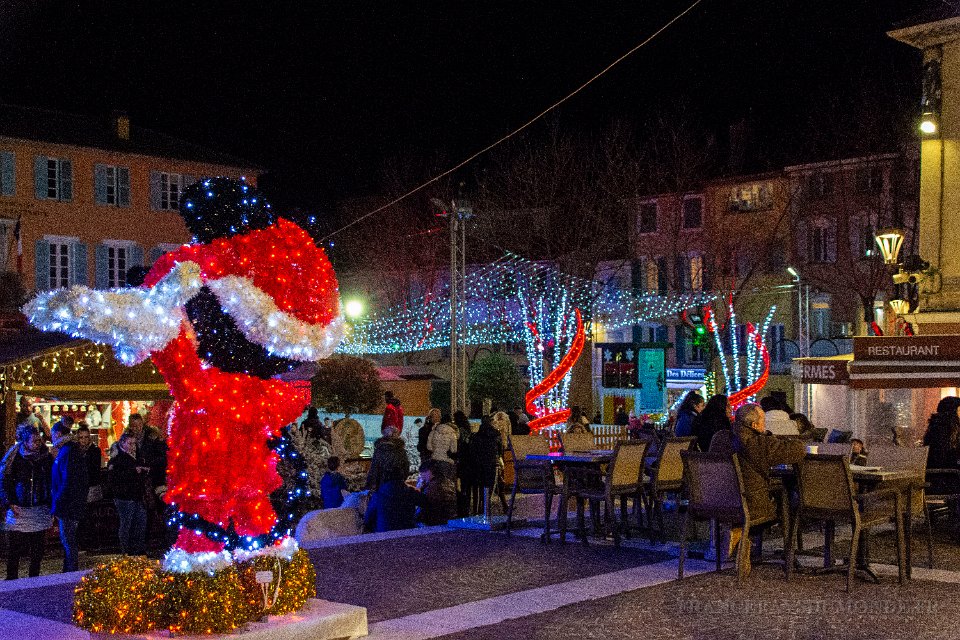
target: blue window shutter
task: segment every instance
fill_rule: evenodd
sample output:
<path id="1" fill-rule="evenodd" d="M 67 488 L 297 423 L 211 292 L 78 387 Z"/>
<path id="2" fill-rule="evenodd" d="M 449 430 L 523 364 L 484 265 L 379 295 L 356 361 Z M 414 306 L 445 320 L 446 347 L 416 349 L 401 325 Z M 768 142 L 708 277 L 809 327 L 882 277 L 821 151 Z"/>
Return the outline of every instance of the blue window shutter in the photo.
<path id="1" fill-rule="evenodd" d="M 131 267 L 140 267 L 144 266 L 144 250 L 138 245 L 131 245 L 129 248 L 128 259 L 127 263 L 128 269 Z"/>
<path id="2" fill-rule="evenodd" d="M 0 151 L 0 195 L 9 196 L 15 195 L 15 156 L 13 152 L 4 151 Z"/>
<path id="3" fill-rule="evenodd" d="M 161 210 L 161 173 L 153 170 L 150 175 L 150 197 L 151 209 L 156 210 Z"/>
<path id="4" fill-rule="evenodd" d="M 124 167 L 116 167 L 116 177 L 117 183 L 116 187 L 117 193 L 117 205 L 121 207 L 130 207 L 130 176 L 129 169 Z"/>
<path id="5" fill-rule="evenodd" d="M 85 244 L 81 242 L 77 242 L 73 244 L 73 249 L 71 277 L 71 285 L 79 284 L 84 285 L 89 285 L 87 262 L 87 248 Z"/>
<path id="6" fill-rule="evenodd" d="M 710 291 L 712 288 L 711 277 L 710 279 L 711 270 L 708 266 L 707 259 L 707 253 L 702 256 L 703 259 L 701 265 L 701 277 L 702 287 L 704 291 Z"/>
<path id="7" fill-rule="evenodd" d="M 108 262 L 109 258 L 108 253 L 108 245 L 100 244 L 95 247 L 95 281 L 94 286 L 98 289 L 108 289 L 109 283 Z"/>
<path id="8" fill-rule="evenodd" d="M 686 364 L 686 331 L 684 326 L 678 325 L 675 328 L 675 337 L 674 344 L 677 364 Z"/>
<path id="9" fill-rule="evenodd" d="M 827 228 L 825 240 L 826 246 L 826 261 L 830 263 L 836 262 L 837 244 L 836 223 L 831 220 Z"/>
<path id="10" fill-rule="evenodd" d="M 665 343 L 669 341 L 668 327 L 664 325 L 658 325 L 655 329 L 655 341 Z"/>
<path id="11" fill-rule="evenodd" d="M 147 254 L 147 264 L 144 266 L 151 266 L 158 260 L 160 256 L 164 255 L 165 251 L 159 247 L 152 247 Z"/>
<path id="12" fill-rule="evenodd" d="M 667 286 L 666 259 L 662 257 L 656 259 L 658 268 L 657 271 L 658 283 L 657 281 L 658 294 L 665 294 L 667 291 Z"/>
<path id="13" fill-rule="evenodd" d="M 59 161 L 60 168 L 59 197 L 60 201 L 72 201 L 72 161 L 65 159 Z"/>
<path id="14" fill-rule="evenodd" d="M 49 272 L 50 248 L 49 242 L 44 240 L 38 240 L 35 244 L 35 287 L 36 291 L 43 291 L 50 289 L 50 276 Z"/>
<path id="15" fill-rule="evenodd" d="M 94 202 L 99 205 L 104 205 L 108 204 L 107 199 L 107 166 L 99 163 L 94 165 Z"/>
<path id="16" fill-rule="evenodd" d="M 47 199 L 47 156 L 35 156 L 34 168 L 35 188 L 35 194 L 38 199 Z"/>

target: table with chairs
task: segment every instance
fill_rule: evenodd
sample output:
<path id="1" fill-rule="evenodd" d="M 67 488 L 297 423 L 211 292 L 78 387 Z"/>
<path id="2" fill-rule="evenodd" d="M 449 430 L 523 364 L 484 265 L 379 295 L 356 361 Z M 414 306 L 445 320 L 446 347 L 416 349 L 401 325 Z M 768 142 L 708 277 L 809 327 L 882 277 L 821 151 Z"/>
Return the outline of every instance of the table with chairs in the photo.
<path id="1" fill-rule="evenodd" d="M 784 571 L 788 581 L 794 568 L 795 552 L 803 523 L 820 522 L 824 533 L 824 568 L 830 570 L 844 569 L 847 574 L 847 590 L 852 589 L 854 574 L 859 572 L 876 579 L 870 568 L 870 530 L 892 522 L 895 526 L 899 582 L 911 577 L 910 531 L 914 520 L 925 516 L 928 524 L 928 566 L 932 566 L 932 546 L 925 492 L 926 448 L 878 448 L 870 453 L 871 466 L 850 465 L 850 444 L 834 443 L 808 446 L 808 455 L 798 464 L 773 467 L 770 478 L 785 481 L 779 515 L 756 522 L 749 513 L 737 456 L 726 451 L 707 453 L 683 451 L 682 456 L 688 505 L 682 528 L 678 576 L 682 578 L 690 520 L 713 522 L 718 571 L 722 555 L 720 525 L 743 528 L 744 534 L 735 561 L 738 579 L 742 579 L 750 547 L 749 538 L 751 530 L 781 523 L 784 533 Z M 838 522 L 852 527 L 848 564 L 835 568 L 831 552 L 834 529 Z"/>

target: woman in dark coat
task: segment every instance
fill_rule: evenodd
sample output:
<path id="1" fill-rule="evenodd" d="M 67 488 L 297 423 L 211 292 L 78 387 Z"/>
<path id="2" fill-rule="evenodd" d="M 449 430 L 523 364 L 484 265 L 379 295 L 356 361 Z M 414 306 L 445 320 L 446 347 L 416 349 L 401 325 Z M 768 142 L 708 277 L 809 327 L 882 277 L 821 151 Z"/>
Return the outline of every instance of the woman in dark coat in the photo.
<path id="1" fill-rule="evenodd" d="M 29 558 L 29 577 L 39 576 L 45 545 L 45 534 L 52 525 L 51 506 L 52 457 L 44 443 L 43 434 L 31 424 L 21 424 L 17 431 L 18 448 L 6 459 L 2 472 L 2 483 L 5 501 L 8 506 L 5 525 L 8 534 L 9 546 L 7 560 L 7 580 L 18 579 L 20 557 L 27 554 Z"/>
<path id="2" fill-rule="evenodd" d="M 677 412 L 677 418 L 674 430 L 676 437 L 685 437 L 693 435 L 693 424 L 694 420 L 704 408 L 704 400 L 701 395 L 695 391 L 690 391 L 684 398 Z"/>
<path id="3" fill-rule="evenodd" d="M 698 448 L 702 451 L 708 451 L 713 436 L 719 431 L 731 429 L 732 411 L 726 395 L 718 394 L 711 397 L 700 414 L 693 421 L 692 433 L 697 439 Z"/>
<path id="4" fill-rule="evenodd" d="M 500 432 L 495 428 L 490 416 L 484 416 L 481 420 L 479 431 L 472 436 L 470 452 L 473 458 L 473 466 L 476 472 L 476 479 L 478 487 L 491 489 L 495 486 L 498 468 L 498 460 L 503 454 L 502 440 Z"/>
<path id="5" fill-rule="evenodd" d="M 459 481 L 458 512 L 462 517 L 477 512 L 474 507 L 479 501 L 479 489 L 478 478 L 479 472 L 475 464 L 475 460 L 471 450 L 473 435 L 469 421 L 464 411 L 455 411 L 453 418 L 454 426 L 458 429 L 457 458 L 457 476 Z"/>
<path id="6" fill-rule="evenodd" d="M 951 469 L 960 468 L 960 416 L 958 412 L 960 408 L 960 397 L 949 396 L 942 399 L 937 406 L 937 412 L 930 416 L 927 431 L 923 439 L 923 444 L 929 447 L 928 462 L 927 466 L 932 469 L 937 468 Z"/>

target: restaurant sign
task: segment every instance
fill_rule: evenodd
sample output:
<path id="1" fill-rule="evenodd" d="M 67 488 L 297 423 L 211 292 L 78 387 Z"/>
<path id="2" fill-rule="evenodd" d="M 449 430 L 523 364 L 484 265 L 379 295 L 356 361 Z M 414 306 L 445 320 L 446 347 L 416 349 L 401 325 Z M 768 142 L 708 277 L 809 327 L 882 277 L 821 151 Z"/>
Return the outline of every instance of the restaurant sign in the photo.
<path id="1" fill-rule="evenodd" d="M 928 336 L 854 337 L 854 361 L 929 361 L 960 360 L 960 335 L 930 335 Z"/>
<path id="2" fill-rule="evenodd" d="M 801 367 L 800 382 L 812 384 L 843 385 L 848 383 L 849 377 L 848 364 L 850 360 L 805 358 L 794 361 Z"/>

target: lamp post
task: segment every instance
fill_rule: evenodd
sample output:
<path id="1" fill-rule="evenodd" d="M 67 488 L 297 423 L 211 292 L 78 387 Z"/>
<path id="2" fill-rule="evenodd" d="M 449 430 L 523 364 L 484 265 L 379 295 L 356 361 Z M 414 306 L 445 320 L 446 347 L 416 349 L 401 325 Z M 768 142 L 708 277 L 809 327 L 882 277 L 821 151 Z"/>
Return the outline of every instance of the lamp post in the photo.
<path id="1" fill-rule="evenodd" d="M 924 279 L 926 270 L 930 267 L 930 263 L 924 260 L 920 256 L 913 254 L 906 256 L 901 262 L 900 257 L 900 251 L 903 247 L 904 234 L 902 230 L 892 227 L 885 229 L 879 229 L 874 238 L 893 281 L 894 293 L 894 299 L 890 301 L 890 307 L 897 316 L 903 317 L 910 313 L 914 313 L 920 305 L 920 282 Z"/>
<path id="2" fill-rule="evenodd" d="M 875 236 L 875 240 L 894 283 L 895 291 L 895 297 L 889 303 L 895 314 L 902 317 L 910 313 L 915 313 L 919 305 L 919 284 L 925 277 L 925 272 L 929 267 L 929 263 L 925 261 L 919 256 L 914 254 L 908 255 L 901 261 L 899 257 L 903 244 L 905 235 L 902 230 L 895 228 L 886 228 L 878 231 Z"/>
<path id="3" fill-rule="evenodd" d="M 810 346 L 809 307 L 809 284 L 802 283 L 800 274 L 796 268 L 789 266 L 786 271 L 792 276 L 798 293 L 797 338 L 798 349 L 800 357 L 808 357 Z"/>

